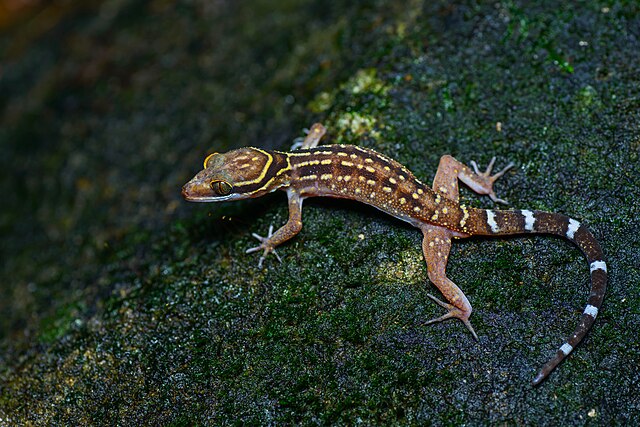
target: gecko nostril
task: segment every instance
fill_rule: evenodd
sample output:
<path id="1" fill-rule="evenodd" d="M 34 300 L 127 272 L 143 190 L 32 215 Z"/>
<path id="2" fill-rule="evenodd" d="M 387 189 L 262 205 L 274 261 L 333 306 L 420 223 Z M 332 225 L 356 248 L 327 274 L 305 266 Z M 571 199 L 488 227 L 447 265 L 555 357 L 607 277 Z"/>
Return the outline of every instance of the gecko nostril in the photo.
<path id="1" fill-rule="evenodd" d="M 181 194 L 183 198 L 187 199 L 188 197 L 188 184 L 186 184 L 182 187 L 181 192 Z"/>

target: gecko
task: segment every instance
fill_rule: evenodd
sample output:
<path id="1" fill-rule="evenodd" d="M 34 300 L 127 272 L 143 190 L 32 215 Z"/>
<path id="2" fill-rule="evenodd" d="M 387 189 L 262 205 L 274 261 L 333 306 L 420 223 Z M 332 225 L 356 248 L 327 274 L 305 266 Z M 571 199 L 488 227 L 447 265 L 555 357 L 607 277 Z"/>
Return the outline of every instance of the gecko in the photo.
<path id="1" fill-rule="evenodd" d="M 459 181 L 478 194 L 488 196 L 496 203 L 507 203 L 495 195 L 493 183 L 514 165 L 511 164 L 492 176 L 493 158 L 484 172 L 480 172 L 476 163 L 470 162 L 473 170 L 450 155 L 442 155 L 431 187 L 424 184 L 400 163 L 373 150 L 353 145 L 317 145 L 327 130 L 319 123 L 315 123 L 298 149 L 285 152 L 250 147 L 208 155 L 204 161 L 204 169 L 182 187 L 182 196 L 190 202 L 219 202 L 255 198 L 279 190 L 285 191 L 288 197 L 289 216 L 287 223 L 274 232 L 271 226 L 266 237 L 253 233 L 260 245 L 247 249 L 247 253 L 262 251 L 257 267 L 262 267 L 264 258 L 271 252 L 281 261 L 275 248 L 299 233 L 302 228 L 302 203 L 308 197 L 329 197 L 349 199 L 370 205 L 421 230 L 423 235 L 422 248 L 429 280 L 436 286 L 446 301 L 441 300 L 430 294 L 428 296 L 447 311 L 444 315 L 430 320 L 426 324 L 459 318 L 477 341 L 477 335 L 469 320 L 472 310 L 471 304 L 461 289 L 447 277 L 446 271 L 452 240 L 477 236 L 502 236 L 520 234 L 549 234 L 562 237 L 574 243 L 584 254 L 590 267 L 591 291 L 577 327 L 556 352 L 542 367 L 531 383 L 538 386 L 575 348 L 591 328 L 602 305 L 607 283 L 607 267 L 602 249 L 593 234 L 580 221 L 561 214 L 534 210 L 495 210 L 469 207 L 459 202 Z"/>

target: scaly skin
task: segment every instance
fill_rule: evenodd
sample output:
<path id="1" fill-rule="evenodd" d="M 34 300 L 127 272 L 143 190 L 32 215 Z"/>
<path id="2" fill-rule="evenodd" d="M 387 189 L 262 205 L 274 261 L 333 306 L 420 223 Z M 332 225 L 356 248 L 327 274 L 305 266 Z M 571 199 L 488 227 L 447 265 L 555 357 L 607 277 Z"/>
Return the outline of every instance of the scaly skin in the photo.
<path id="1" fill-rule="evenodd" d="M 278 190 L 287 191 L 289 206 L 289 221 L 274 232 L 270 229 L 267 238 L 253 234 L 262 243 L 246 252 L 263 251 L 258 266 L 271 251 L 275 254 L 275 248 L 296 235 L 302 229 L 302 203 L 305 198 L 321 196 L 351 199 L 373 206 L 420 229 L 424 237 L 422 246 L 429 278 L 445 297 L 446 302 L 430 297 L 447 310 L 445 314 L 427 323 L 453 318 L 460 319 L 477 340 L 476 333 L 468 320 L 473 310 L 462 290 L 445 275 L 452 239 L 466 238 L 473 235 L 554 234 L 565 238 L 576 244 L 586 256 L 591 270 L 591 292 L 580 322 L 575 331 L 543 367 L 533 381 L 534 385 L 540 384 L 583 338 L 594 323 L 605 293 L 607 273 L 603 252 L 593 235 L 577 221 L 559 214 L 524 210 L 487 210 L 471 208 L 459 203 L 459 180 L 477 193 L 490 196 L 493 201 L 505 203 L 493 192 L 493 184 L 511 165 L 491 176 L 492 161 L 486 172 L 481 173 L 472 161 L 473 170 L 448 155 L 442 156 L 432 187 L 423 183 L 401 164 L 372 150 L 350 145 L 316 146 L 326 131 L 322 125 L 316 123 L 302 144 L 302 149 L 289 152 L 270 151 L 257 148 L 241 148 L 227 153 L 210 155 L 205 160 L 204 169 L 182 188 L 185 200 L 197 202 L 216 202 L 254 198 Z"/>

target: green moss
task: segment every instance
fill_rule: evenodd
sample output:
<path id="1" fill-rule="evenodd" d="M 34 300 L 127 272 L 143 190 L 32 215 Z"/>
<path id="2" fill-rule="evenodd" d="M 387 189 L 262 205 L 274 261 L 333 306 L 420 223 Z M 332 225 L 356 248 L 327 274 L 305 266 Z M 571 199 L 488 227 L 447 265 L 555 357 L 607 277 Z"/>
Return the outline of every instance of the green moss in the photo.
<path id="1" fill-rule="evenodd" d="M 0 396 L 0 416 L 6 423 L 44 425 L 405 424 L 637 424 L 636 398 L 640 357 L 637 335 L 639 306 L 638 241 L 638 77 L 637 4 L 588 2 L 575 9 L 552 3 L 407 2 L 327 2 L 298 1 L 221 4 L 123 1 L 94 11 L 66 9 L 52 32 L 36 40 L 17 27 L 0 45 L 6 55 L 0 80 L 3 208 L 0 219 L 2 265 L 0 274 L 3 345 Z M 287 221 L 286 197 L 281 194 L 221 205 L 190 205 L 180 199 L 179 187 L 198 171 L 206 153 L 248 145 L 284 149 L 316 120 L 329 129 L 328 141 L 372 147 L 408 166 L 422 181 L 430 183 L 442 153 L 484 165 L 495 155 L 498 167 L 514 160 L 516 167 L 495 184 L 514 209 L 541 209 L 573 215 L 591 228 L 606 252 L 612 282 L 593 331 L 540 388 L 532 389 L 528 382 L 577 324 L 588 294 L 588 266 L 570 243 L 547 236 L 459 240 L 453 244 L 447 272 L 473 304 L 472 322 L 481 339 L 476 343 L 458 321 L 424 325 L 444 312 L 426 296 L 437 291 L 428 281 L 417 229 L 360 204 L 323 198 L 305 200 L 302 233 L 278 249 L 283 264 L 271 256 L 257 269 L 258 254 L 244 254 L 256 242 L 252 235 Z M 464 188 L 460 200 L 471 206 L 499 208 Z"/>
<path id="2" fill-rule="evenodd" d="M 54 314 L 42 320 L 42 323 L 39 332 L 39 341 L 44 344 L 49 345 L 57 341 L 71 332 L 76 329 L 82 327 L 85 320 L 82 313 L 86 311 L 86 307 L 82 306 L 82 302 L 77 302 L 65 306 L 59 307 Z"/>

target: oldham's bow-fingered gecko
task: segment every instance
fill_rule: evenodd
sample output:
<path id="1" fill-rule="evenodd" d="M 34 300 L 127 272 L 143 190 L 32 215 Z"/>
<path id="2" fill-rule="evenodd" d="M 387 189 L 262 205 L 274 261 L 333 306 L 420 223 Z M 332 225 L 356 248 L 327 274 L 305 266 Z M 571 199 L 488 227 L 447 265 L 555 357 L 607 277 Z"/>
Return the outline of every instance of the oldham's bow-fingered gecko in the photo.
<path id="1" fill-rule="evenodd" d="M 182 194 L 186 200 L 196 202 L 219 202 L 259 197 L 276 190 L 285 190 L 288 196 L 289 221 L 274 233 L 270 228 L 267 238 L 254 234 L 261 244 L 247 252 L 262 251 L 259 267 L 267 254 L 279 245 L 295 236 L 302 228 L 302 203 L 305 198 L 321 196 L 351 199 L 373 206 L 420 229 L 423 234 L 422 250 L 427 264 L 428 276 L 448 302 L 429 296 L 448 312 L 428 323 L 453 318 L 461 320 L 477 340 L 476 334 L 469 321 L 472 307 L 462 290 L 447 277 L 446 268 L 452 240 L 478 235 L 497 236 L 520 234 L 551 234 L 561 236 L 575 243 L 585 255 L 590 266 L 591 291 L 580 321 L 574 332 L 539 372 L 532 382 L 537 386 L 575 348 L 592 326 L 603 301 L 607 279 L 607 268 L 600 245 L 586 227 L 576 220 L 560 214 L 526 210 L 489 210 L 472 208 L 459 203 L 458 181 L 463 182 L 478 194 L 490 196 L 493 201 L 504 202 L 494 194 L 493 184 L 511 165 L 491 176 L 492 160 L 485 173 L 479 172 L 476 164 L 472 162 L 473 170 L 448 155 L 442 156 L 432 186 L 423 183 L 401 164 L 372 150 L 351 145 L 317 145 L 326 130 L 321 124 L 314 124 L 299 150 L 288 152 L 271 151 L 255 148 L 241 148 L 223 154 L 213 153 L 204 160 L 204 169 L 183 187 Z"/>

